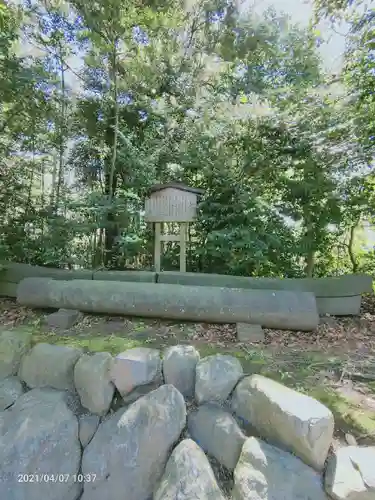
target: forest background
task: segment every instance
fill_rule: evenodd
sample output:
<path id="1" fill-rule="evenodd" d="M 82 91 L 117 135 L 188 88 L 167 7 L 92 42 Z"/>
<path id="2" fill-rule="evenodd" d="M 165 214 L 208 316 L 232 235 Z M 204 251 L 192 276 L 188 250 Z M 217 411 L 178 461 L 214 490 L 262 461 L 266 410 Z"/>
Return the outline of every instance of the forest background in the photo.
<path id="1" fill-rule="evenodd" d="M 151 185 L 177 180 L 204 190 L 196 223 L 191 228 L 191 242 L 188 253 L 188 270 L 252 276 L 332 276 L 350 272 L 368 272 L 375 275 L 375 256 L 372 242 L 375 208 L 374 138 L 375 134 L 375 11 L 371 2 L 317 0 L 311 22 L 301 25 L 272 8 L 260 11 L 255 4 L 221 0 L 108 0 L 94 1 L 26 0 L 16 3 L 0 1 L 0 259 L 54 267 L 73 268 L 151 269 L 153 240 L 152 228 L 143 221 L 143 203 Z M 340 34 L 344 51 L 339 64 L 329 66 L 321 57 L 328 31 Z M 165 269 L 178 269 L 178 246 L 168 242 L 162 264 Z"/>

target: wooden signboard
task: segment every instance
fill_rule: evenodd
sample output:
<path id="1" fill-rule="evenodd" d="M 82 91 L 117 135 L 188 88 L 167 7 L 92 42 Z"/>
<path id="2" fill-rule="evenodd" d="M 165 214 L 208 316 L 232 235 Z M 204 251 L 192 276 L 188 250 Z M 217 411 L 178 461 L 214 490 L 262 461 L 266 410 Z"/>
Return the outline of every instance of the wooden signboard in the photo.
<path id="1" fill-rule="evenodd" d="M 154 224 L 155 228 L 154 257 L 154 266 L 156 272 L 160 272 L 162 247 L 162 242 L 173 241 L 178 241 L 180 245 L 180 272 L 186 272 L 186 245 L 188 237 L 188 225 L 196 219 L 198 200 L 198 195 L 203 194 L 203 190 L 189 187 L 183 184 L 177 183 L 171 183 L 169 184 L 161 184 L 153 186 L 150 190 L 150 194 L 145 203 L 145 220 Z M 179 223 L 180 227 L 179 235 L 168 234 L 162 233 L 162 224 L 170 222 Z"/>

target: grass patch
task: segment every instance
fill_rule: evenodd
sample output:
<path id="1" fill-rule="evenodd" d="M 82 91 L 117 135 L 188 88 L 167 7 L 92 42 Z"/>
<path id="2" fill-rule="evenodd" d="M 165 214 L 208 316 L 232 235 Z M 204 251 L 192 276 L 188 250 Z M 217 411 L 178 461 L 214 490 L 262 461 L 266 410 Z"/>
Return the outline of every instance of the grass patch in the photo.
<path id="1" fill-rule="evenodd" d="M 282 369 L 273 369 L 265 368 L 261 373 L 266 376 L 289 387 L 316 399 L 326 406 L 332 411 L 335 421 L 335 429 L 341 434 L 349 432 L 358 438 L 363 437 L 371 437 L 371 440 L 375 439 L 375 413 L 368 409 L 362 407 L 340 394 L 324 382 L 317 382 L 318 371 L 316 369 L 318 364 L 320 369 L 332 369 L 337 368 L 339 362 L 337 358 L 326 358 L 326 365 L 321 361 L 317 363 L 313 361 L 315 356 L 309 356 L 311 363 L 296 363 L 291 367 L 286 366 Z M 375 394 L 375 381 L 370 383 Z"/>
<path id="2" fill-rule="evenodd" d="M 52 344 L 69 346 L 83 349 L 84 351 L 95 352 L 100 352 L 105 351 L 115 355 L 128 349 L 147 345 L 147 342 L 128 338 L 120 337 L 115 335 L 103 336 L 93 334 L 89 336 L 70 336 L 68 335 L 60 336 L 53 333 L 37 333 L 33 335 L 32 342 L 33 345 L 43 342 Z"/>
<path id="3" fill-rule="evenodd" d="M 370 381 L 372 382 L 368 382 L 367 384 L 368 388 L 372 391 L 371 392 L 375 394 L 375 381 Z"/>
<path id="4" fill-rule="evenodd" d="M 323 387 L 317 387 L 310 390 L 309 395 L 316 398 L 328 407 L 332 412 L 335 418 L 335 426 L 344 432 L 351 432 L 357 437 L 365 435 L 372 435 L 375 439 L 375 416 L 374 412 L 362 408 L 348 400 L 332 389 Z"/>
<path id="5" fill-rule="evenodd" d="M 262 351 L 258 350 L 246 351 L 239 349 L 235 349 L 228 347 L 222 347 L 211 344 L 200 344 L 195 346 L 200 354 L 201 358 L 212 355 L 218 354 L 222 354 L 234 356 L 241 362 L 245 374 L 262 373 L 268 363 L 269 355 L 265 355 Z"/>

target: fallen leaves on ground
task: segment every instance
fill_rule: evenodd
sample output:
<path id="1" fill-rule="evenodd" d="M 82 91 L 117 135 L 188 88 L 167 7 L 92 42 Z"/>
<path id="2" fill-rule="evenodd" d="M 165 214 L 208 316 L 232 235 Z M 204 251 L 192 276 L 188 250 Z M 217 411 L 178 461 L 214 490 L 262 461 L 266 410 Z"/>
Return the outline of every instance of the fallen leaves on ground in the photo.
<path id="1" fill-rule="evenodd" d="M 371 355 L 375 353 L 375 296 L 363 296 L 361 316 L 356 317 L 334 317 L 326 316 L 316 330 L 311 332 L 264 329 L 265 335 L 265 342 L 252 344 L 261 348 L 268 347 L 275 352 L 297 349 L 301 351 L 314 349 L 327 352 L 355 353 L 360 356 Z M 135 318 L 126 318 L 98 315 L 84 315 L 83 320 L 74 329 L 80 331 L 90 328 L 98 328 L 98 332 L 103 331 L 103 334 L 110 334 L 121 330 L 125 332 L 144 329 L 152 331 L 156 337 L 166 339 L 170 337 L 180 338 L 185 335 L 186 340 L 207 342 L 229 347 L 235 344 L 241 346 L 236 340 L 236 328 L 234 324 L 182 323 L 158 320 Z M 18 306 L 14 300 L 4 299 L 0 301 L 0 324 L 6 326 L 14 326 L 21 324 L 43 321 L 46 311 L 38 311 Z"/>
<path id="2" fill-rule="evenodd" d="M 316 348 L 327 352 L 340 350 L 341 353 L 353 351 L 359 354 L 370 354 L 375 352 L 375 296 L 371 295 L 362 297 L 361 315 L 354 317 L 336 317 L 327 315 L 321 319 L 321 323 L 316 330 L 308 332 L 298 331 L 275 330 L 265 329 L 266 345 L 291 348 L 295 347 L 300 350 L 307 349 Z"/>
<path id="3" fill-rule="evenodd" d="M 26 307 L 22 307 L 17 304 L 15 300 L 7 299 L 0 299 L 0 325 L 12 327 L 20 324 L 29 323 L 36 320 L 40 317 L 44 316 L 43 312 L 30 309 Z"/>

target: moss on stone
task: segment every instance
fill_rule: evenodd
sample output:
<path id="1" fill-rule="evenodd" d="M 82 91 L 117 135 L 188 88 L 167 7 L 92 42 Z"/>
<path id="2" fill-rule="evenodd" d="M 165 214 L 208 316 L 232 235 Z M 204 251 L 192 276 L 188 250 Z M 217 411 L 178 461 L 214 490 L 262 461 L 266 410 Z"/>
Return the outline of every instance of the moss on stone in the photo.
<path id="1" fill-rule="evenodd" d="M 317 382 L 319 372 L 337 368 L 341 361 L 337 358 L 324 356 L 320 353 L 299 353 L 285 358 L 273 356 L 271 352 L 255 348 L 245 350 L 238 347 L 224 347 L 214 343 L 210 344 L 192 340 L 184 339 L 183 341 L 196 346 L 202 357 L 217 354 L 228 354 L 236 357 L 242 364 L 245 373 L 249 374 L 258 373 L 273 379 L 299 391 L 310 395 L 329 407 L 335 416 L 336 428 L 344 432 L 352 432 L 355 436 L 368 435 L 375 436 L 375 418 L 374 413 L 355 404 L 347 399 L 323 382 Z M 179 343 L 182 339 L 174 338 L 167 339 L 159 338 L 136 338 L 127 336 L 126 332 L 120 332 L 110 335 L 104 335 L 94 326 L 87 331 L 71 331 L 61 334 L 50 331 L 44 331 L 38 322 L 33 324 L 15 327 L 14 330 L 32 336 L 31 345 L 43 342 L 80 348 L 85 351 L 96 352 L 106 351 L 114 355 L 131 348 L 143 346 L 162 349 L 168 345 Z M 140 320 L 133 328 L 142 330 L 146 325 Z M 369 382 L 368 386 L 375 394 L 375 382 Z"/>

